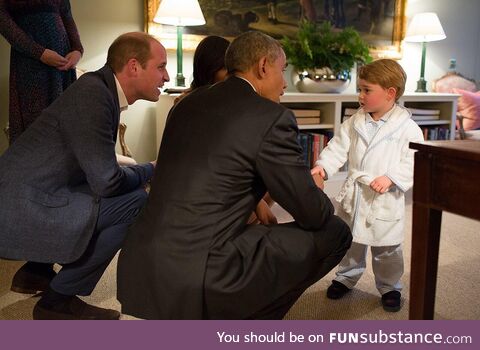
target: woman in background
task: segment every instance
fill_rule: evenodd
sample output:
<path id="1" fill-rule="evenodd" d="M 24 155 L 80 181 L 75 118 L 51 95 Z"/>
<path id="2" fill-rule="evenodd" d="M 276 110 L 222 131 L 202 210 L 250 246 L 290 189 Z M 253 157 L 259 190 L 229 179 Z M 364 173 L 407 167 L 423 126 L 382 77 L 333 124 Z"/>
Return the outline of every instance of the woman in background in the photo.
<path id="1" fill-rule="evenodd" d="M 81 57 L 83 51 L 76 25 L 72 16 L 69 0 L 0 0 L 0 32 L 11 45 L 10 72 L 9 135 L 10 145 L 14 142 L 27 127 L 34 121 L 41 111 L 50 105 L 76 78 L 75 67 Z"/>
<path id="2" fill-rule="evenodd" d="M 9 139 L 10 145 L 30 126 L 40 114 L 42 110 L 49 106 L 76 78 L 75 67 L 82 55 L 83 49 L 76 26 L 71 13 L 69 0 L 0 0 L 0 32 L 11 45 L 10 65 L 9 106 Z M 27 262 L 18 270 L 13 279 L 11 290 L 20 293 L 34 294 L 47 289 L 51 280 L 56 274 L 53 268 L 53 264 L 47 264 L 32 262 Z"/>
<path id="3" fill-rule="evenodd" d="M 216 83 L 225 79 L 227 75 L 227 71 L 225 65 L 225 54 L 230 42 L 223 37 L 215 36 L 208 36 L 202 40 L 197 47 L 194 55 L 193 70 L 193 80 L 191 84 L 191 89 L 193 90 L 199 87 Z"/>
<path id="4" fill-rule="evenodd" d="M 229 41 L 222 37 L 216 36 L 208 36 L 200 42 L 195 51 L 193 63 L 193 80 L 188 90 L 174 100 L 175 104 L 184 97 L 196 89 L 205 86 L 211 85 L 224 80 L 227 76 L 227 70 L 225 66 L 225 54 L 230 43 Z M 272 213 L 270 208 L 274 203 L 268 193 L 259 202 L 255 210 L 248 220 L 248 224 L 255 224 L 262 223 L 264 224 L 277 223 L 276 217 Z"/>
<path id="5" fill-rule="evenodd" d="M 193 68 L 193 79 L 189 89 L 185 90 L 180 96 L 175 99 L 174 103 L 177 103 L 181 99 L 197 88 L 213 84 L 224 80 L 228 74 L 225 65 L 225 54 L 230 42 L 223 37 L 211 35 L 204 38 L 198 45 L 194 53 Z"/>

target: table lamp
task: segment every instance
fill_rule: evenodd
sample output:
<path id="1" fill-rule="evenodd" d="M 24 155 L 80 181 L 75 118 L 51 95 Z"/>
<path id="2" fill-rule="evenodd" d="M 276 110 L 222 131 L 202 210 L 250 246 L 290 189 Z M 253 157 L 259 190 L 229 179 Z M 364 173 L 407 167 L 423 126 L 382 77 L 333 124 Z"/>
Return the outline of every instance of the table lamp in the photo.
<path id="1" fill-rule="evenodd" d="M 185 86 L 185 78 L 183 75 L 183 51 L 182 44 L 183 26 L 193 26 L 202 25 L 206 23 L 205 19 L 201 10 L 198 0 L 162 0 L 154 17 L 153 21 L 157 23 L 176 26 L 177 30 L 177 65 L 176 86 Z"/>
<path id="2" fill-rule="evenodd" d="M 442 40 L 446 38 L 446 36 L 438 17 L 435 13 L 429 12 L 425 13 L 417 13 L 412 19 L 407 29 L 405 41 L 412 42 L 422 42 L 422 54 L 420 78 L 417 82 L 417 90 L 414 92 L 427 92 L 426 85 L 426 81 L 424 77 L 425 69 L 426 45 L 427 42 Z"/>

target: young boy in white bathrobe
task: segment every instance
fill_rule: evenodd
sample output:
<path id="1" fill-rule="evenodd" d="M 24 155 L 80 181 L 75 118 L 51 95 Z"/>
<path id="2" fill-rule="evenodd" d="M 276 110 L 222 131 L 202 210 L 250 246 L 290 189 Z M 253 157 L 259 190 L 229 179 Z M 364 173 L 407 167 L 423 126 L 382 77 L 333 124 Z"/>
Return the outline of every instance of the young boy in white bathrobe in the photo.
<path id="1" fill-rule="evenodd" d="M 409 142 L 423 141 L 423 134 L 419 127 L 411 118 L 411 112 L 397 104 L 405 89 L 406 73 L 396 61 L 388 59 L 381 59 L 360 68 L 358 76 L 360 108 L 353 116 L 342 124 L 339 132 L 322 152 L 315 166 L 312 170 L 312 174 L 319 174 L 325 178 L 334 174 L 348 161 L 348 176 L 336 200 L 340 202 L 339 215 L 349 224 L 353 235 L 353 244 L 339 265 L 335 278 L 327 291 L 327 298 L 338 299 L 342 297 L 355 286 L 365 270 L 367 250 L 371 246 L 373 272 L 375 276 L 376 287 L 382 296 L 381 300 L 384 310 L 392 312 L 400 311 L 401 305 L 401 277 L 404 271 L 402 244 L 404 238 L 405 192 L 413 186 L 413 172 L 414 152 L 409 147 Z"/>

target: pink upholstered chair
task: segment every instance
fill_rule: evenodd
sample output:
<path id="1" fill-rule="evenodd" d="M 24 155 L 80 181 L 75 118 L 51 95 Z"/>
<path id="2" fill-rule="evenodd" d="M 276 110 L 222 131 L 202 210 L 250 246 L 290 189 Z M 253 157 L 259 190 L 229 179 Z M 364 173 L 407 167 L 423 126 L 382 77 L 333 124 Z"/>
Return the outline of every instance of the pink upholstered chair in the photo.
<path id="1" fill-rule="evenodd" d="M 473 137 L 477 138 L 476 132 L 466 132 L 480 128 L 480 91 L 477 92 L 477 86 L 474 80 L 469 79 L 458 73 L 454 72 L 450 72 L 433 82 L 433 92 L 450 93 L 457 93 L 461 95 L 458 101 L 457 110 L 457 128 L 459 132 L 459 138 L 462 139 Z"/>

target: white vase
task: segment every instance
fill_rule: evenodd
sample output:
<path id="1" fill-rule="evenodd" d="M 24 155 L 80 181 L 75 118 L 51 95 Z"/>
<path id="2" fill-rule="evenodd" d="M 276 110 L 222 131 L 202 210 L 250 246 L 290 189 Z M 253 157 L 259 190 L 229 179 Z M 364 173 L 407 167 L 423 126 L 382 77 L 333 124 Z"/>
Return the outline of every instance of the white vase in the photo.
<path id="1" fill-rule="evenodd" d="M 330 68 L 326 67 L 322 67 L 324 68 L 309 69 L 301 71 L 294 68 L 292 71 L 292 81 L 297 90 L 301 92 L 316 93 L 339 93 L 345 90 L 349 86 L 351 79 L 350 71 L 333 72 Z"/>

